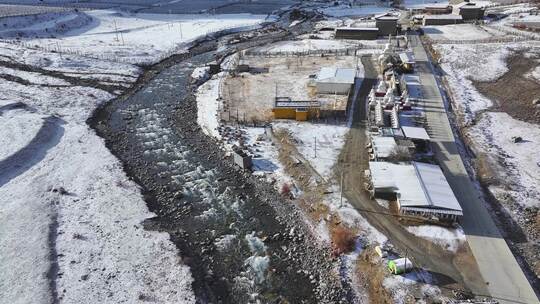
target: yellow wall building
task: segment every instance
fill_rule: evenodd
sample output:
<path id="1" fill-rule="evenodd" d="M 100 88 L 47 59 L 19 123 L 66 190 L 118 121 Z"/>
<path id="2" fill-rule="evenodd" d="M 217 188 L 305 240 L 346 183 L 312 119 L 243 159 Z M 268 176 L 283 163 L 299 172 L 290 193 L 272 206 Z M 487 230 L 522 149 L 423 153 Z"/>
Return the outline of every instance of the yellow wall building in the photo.
<path id="1" fill-rule="evenodd" d="M 311 118 L 318 117 L 320 109 L 320 103 L 315 101 L 306 101 L 294 102 L 287 98 L 276 98 L 276 102 L 274 107 L 272 110 L 275 119 L 294 119 L 298 121 L 306 121 Z"/>

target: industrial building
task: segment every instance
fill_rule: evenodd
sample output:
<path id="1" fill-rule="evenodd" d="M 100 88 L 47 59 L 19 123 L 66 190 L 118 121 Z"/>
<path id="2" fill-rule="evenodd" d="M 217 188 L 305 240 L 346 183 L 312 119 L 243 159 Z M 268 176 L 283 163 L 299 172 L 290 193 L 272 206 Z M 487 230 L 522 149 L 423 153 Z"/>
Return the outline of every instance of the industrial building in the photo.
<path id="1" fill-rule="evenodd" d="M 275 104 L 272 110 L 275 119 L 293 119 L 299 121 L 305 121 L 310 118 L 314 118 L 318 116 L 320 111 L 320 102 L 316 101 L 292 101 L 291 98 L 285 97 L 275 97 Z"/>
<path id="2" fill-rule="evenodd" d="M 384 16 L 379 16 L 375 18 L 376 24 L 377 29 L 378 27 L 378 32 L 379 36 L 390 36 L 388 35 L 396 36 L 398 32 L 398 17 L 389 15 L 382 15 Z"/>
<path id="3" fill-rule="evenodd" d="M 478 20 L 483 19 L 485 11 L 484 7 L 477 6 L 475 3 L 469 2 L 459 7 L 459 14 L 462 18 L 464 20 Z"/>
<path id="4" fill-rule="evenodd" d="M 432 25 L 441 25 L 458 24 L 463 22 L 463 19 L 461 15 L 447 14 L 443 15 L 424 15 L 423 21 L 423 25 L 425 26 Z"/>
<path id="5" fill-rule="evenodd" d="M 379 29 L 375 27 L 367 27 L 361 28 L 359 27 L 355 28 L 347 27 L 342 28 L 337 28 L 335 32 L 335 38 L 338 39 L 364 40 L 376 40 L 379 34 Z"/>
<path id="6" fill-rule="evenodd" d="M 444 175 L 439 166 L 425 163 L 413 162 L 409 164 L 401 163 L 396 164 L 385 162 L 369 162 L 369 171 L 365 174 L 372 179 L 369 189 L 375 197 L 387 197 L 390 195 L 394 195 L 397 202 L 397 206 L 400 214 L 448 222 L 456 222 L 463 214 L 462 209 Z"/>
<path id="7" fill-rule="evenodd" d="M 355 81 L 356 75 L 356 70 L 349 68 L 334 68 L 326 67 L 320 69 L 319 73 L 316 75 L 315 82 L 318 94 L 329 94 L 348 95 Z"/>

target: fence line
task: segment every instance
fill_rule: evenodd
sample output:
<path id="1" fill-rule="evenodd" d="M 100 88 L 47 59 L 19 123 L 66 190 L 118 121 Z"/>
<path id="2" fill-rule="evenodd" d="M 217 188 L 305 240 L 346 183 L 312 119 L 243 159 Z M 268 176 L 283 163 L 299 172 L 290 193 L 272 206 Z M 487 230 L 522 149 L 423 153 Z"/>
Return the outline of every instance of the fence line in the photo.
<path id="1" fill-rule="evenodd" d="M 305 57 L 312 56 L 335 55 L 342 55 L 340 56 L 349 55 L 357 55 L 357 51 L 368 48 L 372 49 L 379 48 L 379 46 L 371 46 L 367 47 L 363 45 L 359 45 L 359 46 L 347 48 L 339 49 L 324 49 L 312 50 L 290 51 L 268 51 L 260 50 L 262 51 L 252 50 L 245 51 L 245 55 L 254 57 L 258 56 L 265 57 Z"/>

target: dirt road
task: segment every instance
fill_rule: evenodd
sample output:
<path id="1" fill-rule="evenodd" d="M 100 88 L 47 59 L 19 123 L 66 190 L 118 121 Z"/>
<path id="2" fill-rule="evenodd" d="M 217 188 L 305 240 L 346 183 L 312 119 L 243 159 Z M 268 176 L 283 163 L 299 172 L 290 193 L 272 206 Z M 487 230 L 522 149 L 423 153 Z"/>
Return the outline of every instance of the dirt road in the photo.
<path id="1" fill-rule="evenodd" d="M 416 264 L 431 272 L 438 281 L 439 285 L 443 287 L 456 288 L 456 282 L 475 292 L 481 291 L 486 292 L 481 281 L 474 261 L 468 256 L 466 248 L 457 255 L 442 248 L 432 243 L 414 236 L 403 227 L 394 216 L 389 215 L 387 210 L 369 197 L 363 188 L 364 170 L 368 168 L 368 157 L 365 147 L 366 139 L 366 98 L 371 88 L 376 81 L 377 75 L 370 57 L 363 57 L 362 62 L 365 68 L 365 77 L 359 92 L 353 116 L 353 123 L 346 142 L 339 159 L 339 170 L 344 172 L 344 194 L 351 204 L 376 228 L 387 236 L 390 240 L 403 254 L 407 253 Z"/>

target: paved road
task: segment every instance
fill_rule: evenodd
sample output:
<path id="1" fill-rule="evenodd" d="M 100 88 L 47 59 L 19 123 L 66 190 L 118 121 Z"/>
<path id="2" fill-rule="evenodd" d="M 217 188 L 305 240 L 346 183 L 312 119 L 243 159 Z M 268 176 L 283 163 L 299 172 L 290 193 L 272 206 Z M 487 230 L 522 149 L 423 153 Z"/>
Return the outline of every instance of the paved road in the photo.
<path id="1" fill-rule="evenodd" d="M 411 36 L 411 42 L 416 60 L 417 72 L 423 85 L 423 90 L 428 130 L 433 142 L 435 154 L 444 172 L 447 179 L 463 209 L 464 215 L 462 223 L 470 247 L 475 257 L 490 294 L 501 303 L 540 303 L 531 286 L 484 205 L 479 198 L 479 193 L 470 179 L 459 153 L 446 112 L 440 91 L 433 73 L 433 69 L 424 48 L 417 35 Z"/>

